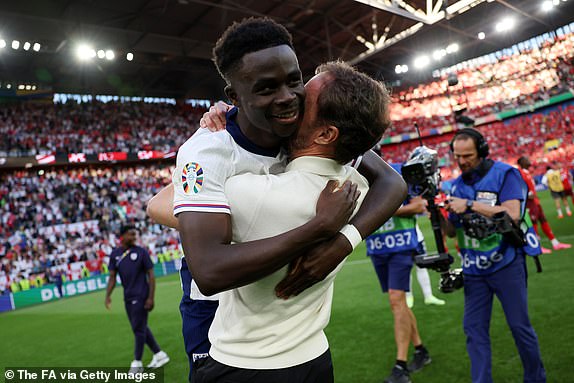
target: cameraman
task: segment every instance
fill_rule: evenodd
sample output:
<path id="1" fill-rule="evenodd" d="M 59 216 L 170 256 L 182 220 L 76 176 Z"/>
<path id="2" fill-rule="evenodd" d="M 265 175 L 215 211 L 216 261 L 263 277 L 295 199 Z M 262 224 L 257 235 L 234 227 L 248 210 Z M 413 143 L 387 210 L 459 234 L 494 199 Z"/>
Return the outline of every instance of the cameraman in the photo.
<path id="1" fill-rule="evenodd" d="M 391 373 L 383 382 L 388 383 L 410 383 L 410 373 L 418 371 L 431 362 L 430 354 L 423 344 L 418 330 L 416 318 L 407 304 L 406 297 L 406 292 L 410 290 L 410 278 L 414 255 L 425 253 L 424 246 L 424 238 L 419 238 L 419 230 L 416 223 L 416 215 L 426 212 L 426 201 L 420 197 L 414 197 L 407 200 L 386 223 L 366 238 L 367 255 L 372 261 L 383 292 L 389 294 L 389 299 L 394 321 L 394 329 L 397 359 Z M 410 342 L 415 348 L 415 354 L 407 366 L 407 358 Z M 401 165 L 392 164 L 393 168 L 400 173 Z"/>
<path id="2" fill-rule="evenodd" d="M 488 145 L 483 136 L 475 129 L 465 128 L 456 133 L 450 146 L 462 174 L 453 182 L 452 193 L 447 205 L 449 217 L 444 226 L 447 235 L 453 238 L 456 234 L 462 259 L 465 301 L 463 326 L 467 339 L 467 351 L 470 356 L 472 383 L 492 383 L 491 368 L 491 350 L 489 330 L 494 294 L 499 299 L 519 352 L 524 370 L 524 382 L 546 382 L 546 376 L 541 357 L 537 337 L 528 316 L 525 254 L 537 250 L 509 244 L 498 232 L 490 233 L 484 238 L 474 238 L 468 235 L 474 228 L 479 230 L 489 226 L 490 219 L 497 213 L 505 212 L 516 222 L 521 221 L 525 212 L 526 187 L 517 169 L 506 164 L 488 159 Z M 469 218 L 481 224 L 463 227 L 463 220 Z"/>

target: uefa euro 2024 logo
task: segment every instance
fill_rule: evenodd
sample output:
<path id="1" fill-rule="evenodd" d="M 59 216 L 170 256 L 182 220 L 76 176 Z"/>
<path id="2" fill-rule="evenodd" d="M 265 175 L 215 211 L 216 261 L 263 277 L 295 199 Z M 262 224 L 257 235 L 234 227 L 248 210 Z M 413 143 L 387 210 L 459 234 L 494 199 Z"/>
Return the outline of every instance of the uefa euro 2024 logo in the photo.
<path id="1" fill-rule="evenodd" d="M 192 162 L 185 165 L 182 170 L 181 178 L 183 190 L 187 194 L 197 194 L 201 189 L 203 185 L 203 180 L 204 180 L 202 167 L 198 163 Z"/>

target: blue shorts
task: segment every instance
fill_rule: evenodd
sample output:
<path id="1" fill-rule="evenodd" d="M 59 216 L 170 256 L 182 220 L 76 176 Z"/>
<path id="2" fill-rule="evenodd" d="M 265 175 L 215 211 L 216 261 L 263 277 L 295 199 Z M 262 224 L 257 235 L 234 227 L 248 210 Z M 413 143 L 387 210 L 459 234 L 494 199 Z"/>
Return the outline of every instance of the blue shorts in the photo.
<path id="1" fill-rule="evenodd" d="M 383 292 L 387 292 L 389 289 L 405 291 L 406 292 L 410 291 L 410 274 L 414 262 L 413 258 L 413 254 L 397 253 L 384 255 L 368 255 L 372 262 L 379 280 Z"/>

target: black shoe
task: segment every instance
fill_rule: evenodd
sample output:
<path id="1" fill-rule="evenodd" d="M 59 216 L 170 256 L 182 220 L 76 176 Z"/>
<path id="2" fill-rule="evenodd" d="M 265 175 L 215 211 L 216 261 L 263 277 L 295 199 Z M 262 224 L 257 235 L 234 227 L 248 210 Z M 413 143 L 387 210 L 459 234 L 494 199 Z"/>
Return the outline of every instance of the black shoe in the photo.
<path id="1" fill-rule="evenodd" d="M 384 383 L 413 383 L 410 379 L 409 373 L 408 371 L 401 368 L 402 367 L 395 366 L 392 370 L 391 375 L 387 377 L 384 381 Z"/>
<path id="2" fill-rule="evenodd" d="M 414 354 L 413 358 L 408 365 L 408 371 L 412 373 L 412 372 L 416 372 L 420 370 L 426 365 L 430 364 L 432 360 L 428 351 L 425 349 L 426 350 L 416 351 Z"/>

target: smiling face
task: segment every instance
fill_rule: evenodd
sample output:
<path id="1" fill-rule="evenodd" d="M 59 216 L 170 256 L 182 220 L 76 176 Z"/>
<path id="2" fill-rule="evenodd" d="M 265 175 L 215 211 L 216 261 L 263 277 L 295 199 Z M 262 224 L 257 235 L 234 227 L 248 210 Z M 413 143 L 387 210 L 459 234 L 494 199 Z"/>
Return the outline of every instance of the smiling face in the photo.
<path id="1" fill-rule="evenodd" d="M 263 147 L 276 147 L 283 139 L 291 136 L 297 128 L 305 94 L 301 73 L 295 53 L 288 45 L 281 45 L 247 54 L 243 57 L 239 66 L 230 76 L 230 85 L 226 89 L 227 95 L 239 109 L 238 116 L 238 122 L 244 134 L 256 144 Z"/>

